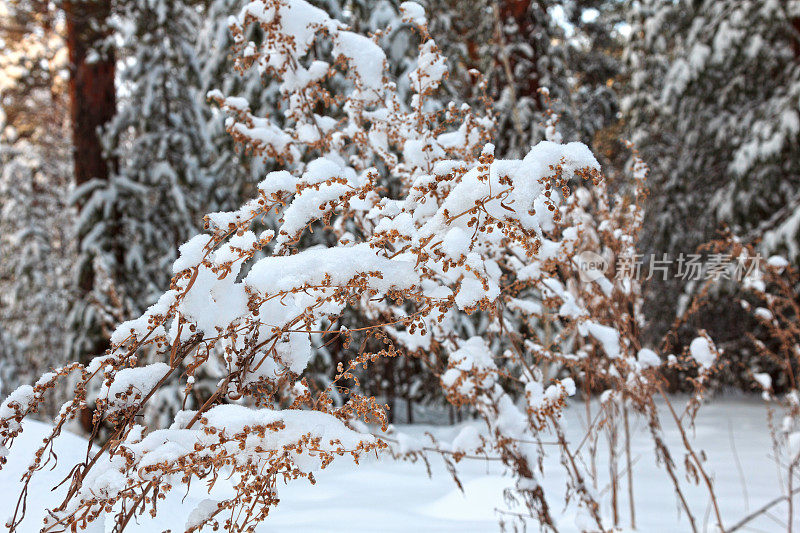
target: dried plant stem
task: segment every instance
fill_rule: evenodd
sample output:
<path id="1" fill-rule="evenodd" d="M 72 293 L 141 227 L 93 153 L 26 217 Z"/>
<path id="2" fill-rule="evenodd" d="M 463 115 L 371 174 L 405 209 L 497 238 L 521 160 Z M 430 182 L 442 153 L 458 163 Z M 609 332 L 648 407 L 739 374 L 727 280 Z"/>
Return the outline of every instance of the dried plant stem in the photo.
<path id="1" fill-rule="evenodd" d="M 795 494 L 800 493 L 800 488 L 796 488 L 788 495 L 783 495 L 772 500 L 771 500 L 758 509 L 747 515 L 730 527 L 726 529 L 726 533 L 733 533 L 739 530 L 758 517 L 767 513 L 770 509 L 786 500 L 790 500 Z"/>
<path id="2" fill-rule="evenodd" d="M 613 522 L 615 526 L 619 525 L 619 515 L 618 496 L 619 476 L 617 460 L 618 452 L 617 448 L 618 442 L 618 437 L 616 420 L 612 419 L 612 423 L 608 425 L 607 433 L 609 450 L 609 472 L 611 492 L 611 502 Z"/>
<path id="3" fill-rule="evenodd" d="M 586 482 L 576 462 L 574 454 L 570 451 L 568 443 L 562 429 L 555 420 L 556 436 L 564 455 L 567 460 L 567 465 L 569 468 L 569 472 L 575 483 L 576 489 L 588 509 L 600 532 L 605 530 L 599 512 L 600 507 L 596 500 L 592 497 L 586 487 Z"/>
<path id="4" fill-rule="evenodd" d="M 625 435 L 625 445 L 627 469 L 628 493 L 630 516 L 630 524 L 632 529 L 636 529 L 636 522 L 633 479 L 633 466 L 632 461 L 629 419 L 629 415 L 627 405 L 623 404 L 624 429 Z"/>
<path id="5" fill-rule="evenodd" d="M 676 424 L 686 450 L 694 462 L 708 490 L 714 512 L 717 520 L 717 524 L 721 532 L 725 531 L 715 492 L 713 487 L 713 483 L 703 467 L 702 463 L 691 445 L 680 418 L 660 385 L 657 386 L 658 391 L 668 407 L 671 415 Z"/>
<path id="6" fill-rule="evenodd" d="M 688 518 L 693 533 L 698 533 L 698 531 L 694 516 L 683 493 L 674 467 L 674 463 L 668 448 L 659 434 L 660 428 L 660 423 L 657 416 L 656 407 L 651 398 L 648 406 L 649 428 L 657 451 L 663 459 L 668 475 L 672 483 L 681 505 Z"/>
<path id="7" fill-rule="evenodd" d="M 796 458 L 789 466 L 788 479 L 788 489 L 787 500 L 788 510 L 787 529 L 788 533 L 792 533 L 793 527 L 793 473 L 794 467 L 797 461 L 796 462 Z"/>

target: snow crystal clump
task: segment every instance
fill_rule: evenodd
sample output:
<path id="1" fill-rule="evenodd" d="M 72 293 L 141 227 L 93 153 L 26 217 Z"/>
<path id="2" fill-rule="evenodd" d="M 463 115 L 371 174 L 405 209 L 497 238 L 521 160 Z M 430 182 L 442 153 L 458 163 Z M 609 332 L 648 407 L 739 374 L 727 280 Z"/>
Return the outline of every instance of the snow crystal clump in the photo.
<path id="1" fill-rule="evenodd" d="M 121 410 L 138 404 L 139 401 L 152 391 L 159 381 L 165 377 L 170 371 L 170 366 L 162 362 L 157 362 L 143 367 L 127 368 L 118 371 L 110 384 L 104 383 L 97 398 L 106 400 L 110 411 Z"/>
<path id="2" fill-rule="evenodd" d="M 708 340 L 704 337 L 696 337 L 690 344 L 690 353 L 692 357 L 703 369 L 707 369 L 711 367 L 715 361 L 716 357 Z"/>

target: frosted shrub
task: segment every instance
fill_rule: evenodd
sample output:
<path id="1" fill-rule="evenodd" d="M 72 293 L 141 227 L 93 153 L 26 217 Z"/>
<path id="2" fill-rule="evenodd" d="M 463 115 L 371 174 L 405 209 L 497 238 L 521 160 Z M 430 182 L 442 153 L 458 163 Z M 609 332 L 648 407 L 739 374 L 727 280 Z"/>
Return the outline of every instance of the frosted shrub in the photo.
<path id="1" fill-rule="evenodd" d="M 757 354 L 756 363 L 746 369 L 756 390 L 760 390 L 768 408 L 768 422 L 772 443 L 772 457 L 780 474 L 781 495 L 737 522 L 736 527 L 742 527 L 760 515 L 771 512 L 777 504 L 787 503 L 787 523 L 792 524 L 796 513 L 793 496 L 798 492 L 795 479 L 800 462 L 800 374 L 800 297 L 798 293 L 800 274 L 785 258 L 777 255 L 763 258 L 754 246 L 729 234 L 709 245 L 713 251 L 728 253 L 740 262 L 748 262 L 754 266 L 742 281 L 743 296 L 741 306 L 750 313 L 759 326 L 746 334 Z"/>
<path id="2" fill-rule="evenodd" d="M 685 349 L 675 349 L 667 336 L 657 352 L 641 344 L 640 329 L 646 320 L 642 313 L 642 283 L 637 277 L 618 270 L 627 260 L 634 261 L 643 218 L 647 168 L 634 152 L 629 178 L 621 177 L 620 192 L 613 194 L 597 174 L 591 172 L 592 183 L 574 183 L 570 192 L 565 175 L 544 193 L 550 215 L 541 221 L 542 239 L 529 258 L 510 248 L 501 261 L 505 283 L 493 304 L 494 324 L 480 337 L 456 339 L 450 344 L 449 367 L 440 379 L 452 402 L 473 407 L 486 423 L 487 431 L 479 435 L 469 426 L 453 442 L 409 443 L 409 436 L 396 435 L 395 455 L 416 459 L 432 452 L 443 455 L 457 479 L 457 462 L 465 456 L 485 455 L 500 459 L 516 479 L 515 489 L 506 495 L 524 511 L 505 516 L 512 522 L 534 518 L 545 531 L 559 529 L 551 510 L 554 498 L 559 506 L 564 502 L 575 510 L 577 528 L 583 531 L 608 531 L 620 526 L 621 480 L 626 471 L 631 524 L 635 528 L 634 475 L 630 446 L 630 416 L 639 416 L 649 430 L 656 456 L 675 490 L 676 497 L 694 532 L 698 526 L 685 495 L 683 476 L 664 438 L 659 405 L 663 402 L 682 439 L 687 482 L 704 484 L 714 505 L 714 519 L 721 524 L 712 478 L 705 471 L 703 453 L 693 448 L 687 436 L 700 406 L 709 377 L 719 368 L 719 350 L 703 331 Z M 586 432 L 580 444 L 567 441 L 561 409 L 579 387 L 584 391 Z M 553 445 L 567 476 L 566 494 L 545 494 L 541 483 L 543 455 Z M 666 394 L 668 371 L 688 372 L 693 393 L 682 410 L 675 408 Z M 598 441 L 604 435 L 608 440 L 610 480 L 606 482 L 596 468 Z M 582 254 L 585 250 L 593 252 L 608 265 L 582 278 Z M 539 144 L 530 154 L 545 146 L 558 146 L 557 117 L 551 115 L 547 129 L 551 140 Z M 598 495 L 601 483 L 610 490 L 610 502 L 605 506 Z M 624 469 L 618 462 L 624 456 Z"/>
<path id="3" fill-rule="evenodd" d="M 137 514 L 155 511 L 165 492 L 196 477 L 213 481 L 222 475 L 237 474 L 234 497 L 194 511 L 187 530 L 214 523 L 229 530 L 249 530 L 270 511 L 277 481 L 304 477 L 313 481 L 313 472 L 340 455 L 358 456 L 386 446 L 356 421 L 383 422 L 385 414 L 375 400 L 351 392 L 346 402 L 335 407 L 330 394 L 346 384 L 354 369 L 382 357 L 398 356 L 404 344 L 427 338 L 459 348 L 449 324 L 459 314 L 496 309 L 507 277 L 520 269 L 536 270 L 539 258 L 554 246 L 543 235 L 558 214 L 551 193 L 574 175 L 599 180 L 599 166 L 585 145 L 546 142 L 536 146 L 523 160 L 497 161 L 487 140 L 492 123 L 490 110 L 480 114 L 465 106 L 440 106 L 428 101 L 446 73 L 445 62 L 424 29 L 424 15 L 416 3 L 403 4 L 404 15 L 421 25 L 420 59 L 410 77 L 415 91 L 408 102 L 399 100 L 394 83 L 386 77 L 384 53 L 372 38 L 348 31 L 343 24 L 303 1 L 248 3 L 231 22 L 241 68 L 256 68 L 279 79 L 286 104 L 282 124 L 251 114 L 247 102 L 214 91 L 209 95 L 231 114 L 227 129 L 248 151 L 282 160 L 288 169 L 270 173 L 258 187 L 257 196 L 236 211 L 208 215 L 208 232 L 181 245 L 170 290 L 140 317 L 120 325 L 111 337 L 112 348 L 86 365 L 71 363 L 12 393 L 0 407 L 2 454 L 22 429 L 21 419 L 37 410 L 47 392 L 70 374 L 78 376 L 75 396 L 61 408 L 52 431 L 25 475 L 18 511 L 9 523 L 12 531 L 23 521 L 29 479 L 53 460 L 52 446 L 66 424 L 87 407 L 87 389 L 99 385 L 93 424 L 111 426 L 109 436 L 63 487 L 64 500 L 45 520 L 45 530 L 81 528 L 111 512 L 120 531 Z M 210 364 L 221 364 L 226 371 L 215 392 L 197 409 L 180 411 L 168 428 L 149 430 L 137 423 L 137 416 L 164 383 L 179 379 L 190 398 L 195 374 Z M 302 375 L 316 344 L 341 335 L 346 345 L 358 330 L 386 345 L 374 353 L 364 350 L 347 365 L 341 365 L 330 387 L 312 392 Z M 314 229 L 335 234 L 338 245 L 300 249 L 301 237 Z M 375 319 L 371 325 L 338 323 L 347 306 L 361 308 Z M 241 40 L 245 27 L 259 23 L 267 37 L 261 47 Z M 278 231 L 252 231 L 270 211 L 281 217 Z M 334 95 L 323 81 L 347 79 L 346 90 Z M 389 197 L 381 185 L 387 178 L 401 184 L 398 194 Z M 154 351 L 161 355 L 158 361 L 145 365 L 143 354 Z"/>
<path id="4" fill-rule="evenodd" d="M 406 22 L 417 26 L 420 39 L 418 65 L 410 74 L 411 96 L 401 100 L 376 37 L 358 34 L 303 0 L 255 0 L 230 20 L 238 69 L 254 69 L 279 82 L 285 105 L 282 117 L 254 115 L 247 100 L 215 90 L 208 95 L 229 114 L 227 130 L 247 152 L 279 160 L 286 168 L 266 175 L 252 199 L 235 211 L 208 214 L 206 232 L 181 245 L 170 289 L 140 317 L 120 325 L 111 337 L 112 348 L 86 365 L 69 364 L 14 392 L 0 406 L 0 457 L 22 429 L 21 420 L 38 409 L 48 391 L 72 375 L 77 383 L 74 397 L 62 407 L 47 438 L 24 477 L 20 504 L 9 524 L 13 531 L 22 523 L 30 479 L 55 459 L 51 448 L 65 426 L 89 406 L 87 390 L 96 389 L 92 439 L 98 446 L 60 488 L 64 501 L 47 516 L 44 530 L 79 529 L 111 512 L 118 531 L 141 513 L 155 514 L 166 492 L 201 478 L 212 487 L 219 477 L 235 475 L 234 495 L 223 501 L 206 501 L 190 514 L 187 531 L 210 525 L 232 531 L 252 531 L 277 502 L 277 484 L 301 478 L 314 482 L 314 472 L 344 454 L 355 459 L 401 440 L 407 457 L 426 451 L 403 438 L 370 433 L 368 423 L 387 430 L 385 410 L 374 398 L 359 394 L 357 373 L 383 358 L 439 353 L 448 361 L 444 369 L 431 368 L 451 402 L 469 406 L 487 422 L 487 434 L 468 428 L 451 443 L 433 443 L 429 448 L 456 461 L 469 454 L 496 454 L 517 481 L 512 496 L 544 528 L 555 528 L 547 497 L 539 483 L 543 439 L 554 436 L 570 481 L 566 501 L 576 503 L 584 529 L 605 531 L 618 521 L 604 518 L 585 467 L 564 435 L 560 412 L 579 385 L 588 393 L 604 391 L 602 406 L 610 415 L 631 407 L 648 419 L 659 452 L 682 500 L 671 457 L 662 441 L 653 397 L 661 391 L 660 357 L 638 344 L 640 289 L 638 282 L 601 276 L 589 285 L 578 282 L 577 254 L 588 246 L 607 256 L 632 254 L 641 220 L 645 168 L 636 161 L 632 197 L 607 192 L 596 159 L 584 144 L 559 142 L 555 116 L 546 124 L 550 139 L 534 145 L 522 160 L 497 159 L 490 141 L 494 120 L 489 102 L 480 110 L 435 98 L 448 66 L 426 29 L 424 11 L 412 1 L 400 5 Z M 142 427 L 137 417 L 161 388 L 178 382 L 183 390 L 185 406 L 164 429 Z M 315 351 L 336 339 L 357 355 L 338 366 L 330 384 L 320 389 L 303 375 Z M 699 368 L 698 392 L 687 409 L 693 410 L 718 351 L 702 336 L 684 356 L 665 359 L 671 364 Z M 224 369 L 217 387 L 195 405 L 191 404 L 196 377 L 210 367 Z M 244 39 L 250 25 L 260 25 L 265 37 L 259 46 Z M 589 438 L 616 425 L 592 425 Z M 696 454 L 691 469 L 706 477 Z M 103 442 L 96 438 L 101 424 L 109 429 Z M 472 72 L 478 88 L 485 84 L 479 73 Z"/>

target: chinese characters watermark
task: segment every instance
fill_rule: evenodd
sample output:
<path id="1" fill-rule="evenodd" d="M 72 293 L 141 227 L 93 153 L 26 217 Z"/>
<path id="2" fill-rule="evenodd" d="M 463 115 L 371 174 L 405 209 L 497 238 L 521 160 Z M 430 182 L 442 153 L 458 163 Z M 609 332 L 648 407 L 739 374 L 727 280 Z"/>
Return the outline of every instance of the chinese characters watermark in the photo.
<path id="1" fill-rule="evenodd" d="M 741 281 L 758 277 L 761 264 L 764 260 L 760 255 L 735 257 L 730 254 L 717 253 L 703 254 L 680 254 L 673 256 L 666 254 L 651 254 L 647 255 L 637 254 L 627 255 L 617 258 L 613 270 L 609 270 L 610 261 L 597 253 L 585 250 L 575 258 L 580 279 L 584 282 L 592 282 L 604 277 L 613 277 L 617 279 L 659 280 L 678 279 L 686 281 L 697 281 L 710 280 L 714 281 L 729 280 Z"/>

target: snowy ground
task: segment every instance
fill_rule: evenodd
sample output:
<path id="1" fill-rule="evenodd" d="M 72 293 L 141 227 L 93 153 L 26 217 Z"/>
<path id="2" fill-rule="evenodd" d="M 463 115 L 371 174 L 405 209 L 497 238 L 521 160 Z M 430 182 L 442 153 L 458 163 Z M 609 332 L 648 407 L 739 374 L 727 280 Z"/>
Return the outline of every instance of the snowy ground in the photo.
<path id="1" fill-rule="evenodd" d="M 303 481 L 290 484 L 280 490 L 281 503 L 259 530 L 263 532 L 484 532 L 498 530 L 496 508 L 504 508 L 502 492 L 510 483 L 497 464 L 471 460 L 461 461 L 459 471 L 466 493 L 459 492 L 439 460 L 432 460 L 433 477 L 428 479 L 423 465 L 398 462 L 385 458 L 369 460 L 357 467 L 340 459 L 318 475 L 315 487 Z M 694 437 L 697 444 L 706 451 L 727 526 L 779 495 L 778 472 L 772 457 L 764 404 L 755 399 L 718 399 L 702 409 Z M 638 531 L 651 532 L 689 531 L 688 523 L 682 519 L 664 470 L 655 466 L 649 436 L 638 427 L 633 442 Z M 55 471 L 40 473 L 30 492 L 25 532 L 38 531 L 43 508 L 52 505 L 58 493 L 49 492 L 54 480 L 62 480 L 67 470 L 85 451 L 85 445 L 79 437 L 66 435 L 57 451 L 60 461 Z M 29 421 L 23 436 L 14 444 L 8 463 L 0 473 L 0 516 L 11 516 L 16 502 L 16 483 L 47 426 Z M 131 531 L 183 531 L 187 514 L 206 496 L 201 485 L 195 484 L 182 504 L 183 494 L 173 494 L 155 520 L 140 520 Z M 554 512 L 562 509 L 557 499 L 563 495 L 563 476 L 556 455 L 545 460 L 545 482 Z M 771 517 L 765 516 L 739 531 L 763 532 L 786 531 L 786 506 L 775 506 Z M 687 491 L 702 531 L 714 531 L 704 487 L 692 487 Z M 428 430 L 444 439 L 453 437 L 460 427 L 410 426 L 398 429 L 418 435 Z M 571 436 L 577 441 L 581 435 L 581 409 L 577 405 L 567 413 Z M 666 433 L 675 453 L 676 463 L 682 463 L 677 431 L 667 423 Z M 558 518 L 562 531 L 576 531 L 573 519 L 567 511 Z M 628 524 L 627 499 L 622 495 L 622 524 Z M 598 464 L 599 471 L 607 472 L 607 464 L 601 460 Z M 224 498 L 224 487 L 215 496 Z"/>

